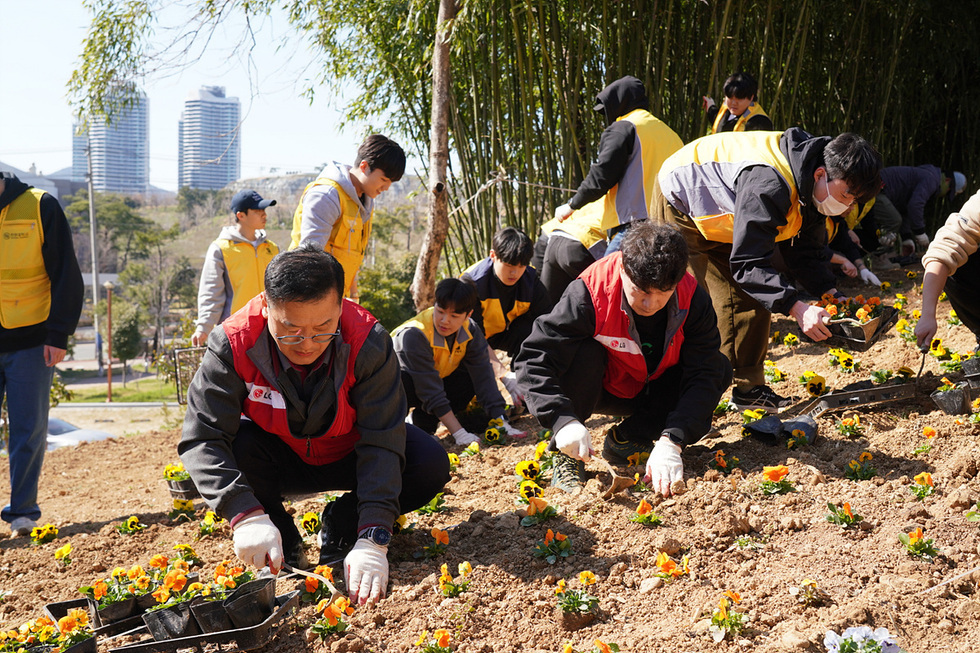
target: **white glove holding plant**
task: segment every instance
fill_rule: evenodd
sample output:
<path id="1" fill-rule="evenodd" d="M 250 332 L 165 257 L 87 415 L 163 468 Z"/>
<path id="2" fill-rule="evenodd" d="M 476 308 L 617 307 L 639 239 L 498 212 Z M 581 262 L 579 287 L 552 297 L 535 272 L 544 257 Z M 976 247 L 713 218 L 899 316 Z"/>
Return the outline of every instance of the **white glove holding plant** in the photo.
<path id="1" fill-rule="evenodd" d="M 881 287 L 881 283 L 880 279 L 870 270 L 866 268 L 860 269 L 860 276 L 862 280 L 869 285 Z"/>
<path id="2" fill-rule="evenodd" d="M 389 574 L 389 568 L 387 556 L 387 546 L 381 546 L 370 540 L 362 538 L 357 540 L 351 551 L 345 559 L 344 569 L 345 583 L 351 603 L 363 605 L 368 602 L 375 603 L 384 597 L 388 582 Z"/>
<path id="3" fill-rule="evenodd" d="M 923 233 L 914 236 L 914 239 L 919 249 L 925 251 L 928 247 L 930 242 L 927 234 Z"/>
<path id="4" fill-rule="evenodd" d="M 283 565 L 282 545 L 280 532 L 265 512 L 251 514 L 239 521 L 235 526 L 233 532 L 234 551 L 241 560 L 257 569 L 268 566 L 274 575 Z"/>
<path id="5" fill-rule="evenodd" d="M 524 398 L 519 388 L 516 377 L 515 372 L 509 372 L 501 378 L 501 380 L 511 398 L 512 403 L 515 407 L 519 408 L 524 405 Z"/>
<path id="6" fill-rule="evenodd" d="M 527 433 L 511 426 L 504 416 L 502 415 L 497 418 L 502 422 L 501 429 L 507 436 L 515 438 L 522 438 L 526 437 Z"/>
<path id="7" fill-rule="evenodd" d="M 591 437 L 588 429 L 578 421 L 571 421 L 556 432 L 555 437 L 555 444 L 561 452 L 573 458 L 588 462 L 594 452 L 591 443 Z"/>
<path id="8" fill-rule="evenodd" d="M 465 428 L 461 428 L 451 434 L 457 445 L 466 446 L 475 442 L 480 442 L 481 438 L 475 434 L 468 432 Z"/>
<path id="9" fill-rule="evenodd" d="M 671 496 L 671 485 L 675 482 L 683 479 L 683 463 L 681 457 L 681 447 L 673 442 L 666 436 L 662 436 L 656 443 L 647 462 L 644 482 L 650 486 L 651 490 L 659 492 L 665 497 Z"/>

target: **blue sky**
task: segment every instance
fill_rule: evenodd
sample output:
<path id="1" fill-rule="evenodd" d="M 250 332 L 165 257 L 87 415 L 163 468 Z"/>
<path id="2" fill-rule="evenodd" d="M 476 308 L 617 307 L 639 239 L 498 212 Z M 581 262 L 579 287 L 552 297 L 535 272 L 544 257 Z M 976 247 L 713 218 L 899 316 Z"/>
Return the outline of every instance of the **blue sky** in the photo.
<path id="1" fill-rule="evenodd" d="M 293 37 L 278 51 L 282 38 L 291 34 L 285 18 L 274 16 L 252 26 L 259 31 L 259 41 L 253 54 L 254 68 L 250 73 L 240 48 L 236 48 L 243 24 L 236 21 L 218 31 L 202 58 L 178 72 L 154 73 L 142 84 L 149 97 L 150 135 L 150 176 L 152 185 L 176 191 L 177 175 L 177 123 L 186 93 L 202 85 L 224 85 L 227 95 L 238 97 L 242 104 L 242 177 L 265 175 L 270 169 L 311 171 L 325 161 L 351 162 L 368 126 L 361 124 L 350 125 L 341 134 L 335 126 L 340 122 L 342 98 L 336 98 L 325 88 L 318 88 L 312 105 L 301 93 L 315 75 L 312 58 L 301 38 Z M 90 19 L 80 0 L 4 0 L 0 36 L 5 56 L 0 76 L 0 161 L 25 170 L 35 163 L 41 173 L 49 173 L 71 165 L 72 116 L 65 87 L 76 64 Z M 156 39 L 165 40 L 168 26 L 186 23 L 186 10 L 175 3 L 158 18 Z"/>

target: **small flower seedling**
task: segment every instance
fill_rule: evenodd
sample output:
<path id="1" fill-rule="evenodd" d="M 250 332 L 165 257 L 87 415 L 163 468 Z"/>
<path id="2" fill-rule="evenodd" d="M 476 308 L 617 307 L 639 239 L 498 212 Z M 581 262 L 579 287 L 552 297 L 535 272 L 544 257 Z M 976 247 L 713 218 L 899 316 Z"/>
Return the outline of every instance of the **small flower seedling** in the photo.
<path id="1" fill-rule="evenodd" d="M 49 523 L 42 526 L 37 526 L 32 529 L 31 534 L 31 540 L 34 545 L 39 545 L 47 543 L 57 538 L 59 530 L 54 525 Z"/>
<path id="2" fill-rule="evenodd" d="M 739 457 L 731 456 L 727 457 L 724 451 L 719 449 L 715 452 L 713 460 L 709 463 L 712 468 L 727 475 L 740 465 Z"/>
<path id="3" fill-rule="evenodd" d="M 786 346 L 791 348 L 797 346 L 799 343 L 799 339 L 796 335 L 791 333 L 786 335 L 783 339 L 783 344 Z"/>
<path id="4" fill-rule="evenodd" d="M 830 597 L 827 593 L 818 587 L 816 581 L 809 579 L 804 579 L 799 586 L 794 586 L 789 588 L 789 593 L 796 598 L 797 601 L 807 607 L 819 606 L 829 601 Z"/>
<path id="5" fill-rule="evenodd" d="M 975 522 L 980 521 L 980 503 L 974 505 L 972 509 L 966 512 L 965 517 L 968 521 Z"/>
<path id="6" fill-rule="evenodd" d="M 164 473 L 163 475 L 165 480 L 176 482 L 190 480 L 190 474 L 185 469 L 181 462 L 165 465 Z"/>
<path id="7" fill-rule="evenodd" d="M 664 552 L 660 551 L 657 556 L 655 563 L 658 571 L 655 575 L 666 580 L 672 580 L 680 576 L 689 574 L 690 570 L 689 563 L 689 558 L 687 555 L 683 556 L 679 565 Z"/>
<path id="8" fill-rule="evenodd" d="M 833 348 L 829 350 L 831 368 L 835 366 L 839 367 L 841 372 L 846 373 L 851 373 L 860 368 L 860 361 L 856 361 L 851 354 L 839 348 Z"/>
<path id="9" fill-rule="evenodd" d="M 955 310 L 952 309 L 949 311 L 947 324 L 951 326 L 957 326 L 962 325 L 962 322 L 958 316 Z"/>
<path id="10" fill-rule="evenodd" d="M 530 497 L 528 500 L 528 507 L 526 512 L 526 516 L 521 519 L 521 525 L 526 527 L 539 524 L 549 519 L 557 514 L 557 510 L 544 499 L 540 497 Z"/>
<path id="11" fill-rule="evenodd" d="M 537 481 L 541 473 L 541 465 L 535 460 L 523 460 L 516 465 L 515 469 L 515 473 L 519 479 L 519 483 L 525 481 Z"/>
<path id="12" fill-rule="evenodd" d="M 540 498 L 543 494 L 543 490 L 535 481 L 524 481 L 520 483 L 519 490 L 519 494 L 523 502 L 529 501 L 531 497 L 536 497 Z"/>
<path id="13" fill-rule="evenodd" d="M 873 383 L 877 385 L 883 384 L 889 381 L 895 374 L 890 370 L 876 370 L 871 373 Z"/>
<path id="14" fill-rule="evenodd" d="M 720 416 L 730 412 L 737 412 L 738 408 L 727 398 L 723 398 L 716 407 L 713 412 L 715 416 Z"/>
<path id="15" fill-rule="evenodd" d="M 934 491 L 934 484 L 932 476 L 929 472 L 922 472 L 914 477 L 914 483 L 910 486 L 910 490 L 916 497 L 920 501 L 926 497 L 932 495 Z"/>
<path id="16" fill-rule="evenodd" d="M 923 444 L 912 451 L 910 455 L 915 456 L 922 454 L 925 454 L 930 452 L 932 448 L 931 444 Z"/>
<path id="17" fill-rule="evenodd" d="M 472 571 L 472 567 L 470 563 L 465 561 L 458 565 L 458 572 L 460 575 L 458 579 L 454 579 L 452 575 L 448 573 L 448 564 L 444 562 L 441 566 L 441 574 L 439 580 L 439 589 L 444 596 L 451 597 L 457 597 L 468 588 L 470 581 L 465 579 Z"/>
<path id="18" fill-rule="evenodd" d="M 784 465 L 778 466 L 765 466 L 763 469 L 763 481 L 760 485 L 760 490 L 765 494 L 784 494 L 797 491 L 792 482 L 784 478 L 789 472 L 788 467 Z"/>
<path id="19" fill-rule="evenodd" d="M 419 638 L 414 644 L 421 649 L 421 653 L 452 653 L 452 648 L 450 647 L 451 637 L 449 631 L 445 629 L 438 629 L 433 632 L 433 636 L 430 640 L 428 631 L 423 631 Z"/>
<path id="20" fill-rule="evenodd" d="M 173 508 L 168 514 L 168 519 L 179 523 L 181 521 L 190 521 L 194 518 L 196 511 L 193 500 L 186 500 L 175 498 L 173 501 Z"/>
<path id="21" fill-rule="evenodd" d="M 900 653 L 901 649 L 897 645 L 885 627 L 872 631 L 871 627 L 861 626 L 848 628 L 840 636 L 833 631 L 827 632 L 823 643 L 829 653 Z"/>
<path id="22" fill-rule="evenodd" d="M 202 564 L 201 560 L 198 556 L 193 548 L 188 544 L 175 544 L 173 548 L 177 552 L 175 559 L 183 560 L 191 566 L 198 566 Z"/>
<path id="23" fill-rule="evenodd" d="M 852 438 L 864 435 L 864 428 L 860 421 L 860 417 L 856 414 L 850 417 L 846 417 L 836 422 L 836 428 L 841 435 Z"/>
<path id="24" fill-rule="evenodd" d="M 431 501 L 417 509 L 416 512 L 422 515 L 430 515 L 442 512 L 448 510 L 445 505 L 446 503 L 443 497 L 444 493 L 440 492 L 435 495 Z"/>
<path id="25" fill-rule="evenodd" d="M 558 598 L 558 606 L 564 613 L 583 613 L 594 612 L 598 606 L 598 598 L 589 594 L 585 589 L 569 589 L 565 580 L 561 578 L 558 582 L 555 593 Z M 583 587 L 587 587 L 596 583 L 596 577 L 590 570 L 580 572 L 578 578 Z"/>
<path id="26" fill-rule="evenodd" d="M 209 510 L 206 513 L 199 526 L 197 539 L 199 539 L 212 535 L 219 526 L 218 525 L 224 520 L 215 513 Z"/>
<path id="27" fill-rule="evenodd" d="M 790 435 L 787 439 L 787 448 L 789 449 L 800 448 L 811 443 L 811 439 L 807 436 L 806 432 L 801 429 L 793 429 Z"/>
<path id="28" fill-rule="evenodd" d="M 423 547 L 423 551 L 415 554 L 415 557 L 423 557 L 427 559 L 435 558 L 445 552 L 449 542 L 449 537 L 448 532 L 433 526 L 430 533 L 433 539 L 433 543 Z"/>
<path id="29" fill-rule="evenodd" d="M 463 456 L 481 456 L 480 446 L 478 442 L 473 442 L 464 449 L 461 454 Z"/>
<path id="30" fill-rule="evenodd" d="M 627 456 L 627 464 L 632 467 L 645 465 L 645 464 L 649 458 L 650 453 L 646 451 L 641 452 L 636 452 Z"/>
<path id="31" fill-rule="evenodd" d="M 321 528 L 320 517 L 316 512 L 308 512 L 303 515 L 301 522 L 302 529 L 309 535 L 313 535 L 319 532 Z"/>
<path id="32" fill-rule="evenodd" d="M 845 502 L 842 506 L 839 507 L 832 503 L 828 503 L 827 507 L 830 512 L 826 517 L 827 521 L 840 526 L 845 529 L 862 521 L 863 521 L 863 516 L 853 512 L 849 503 Z"/>
<path id="33" fill-rule="evenodd" d="M 630 521 L 650 527 L 658 526 L 662 524 L 662 518 L 654 513 L 651 504 L 642 498 L 634 515 L 631 516 Z"/>
<path id="34" fill-rule="evenodd" d="M 571 540 L 564 534 L 548 529 L 545 536 L 544 540 L 538 542 L 532 551 L 532 556 L 542 558 L 549 564 L 555 564 L 559 558 L 566 558 L 573 554 L 572 545 Z"/>
<path id="35" fill-rule="evenodd" d="M 712 638 L 716 642 L 720 642 L 728 636 L 735 637 L 742 631 L 743 627 L 744 614 L 729 608 L 740 603 L 741 597 L 739 593 L 729 590 L 719 599 L 718 608 L 714 610 L 709 628 Z"/>
<path id="36" fill-rule="evenodd" d="M 490 420 L 488 426 L 484 432 L 483 441 L 486 446 L 503 445 L 503 422 L 498 418 Z"/>
<path id="37" fill-rule="evenodd" d="M 537 434 L 537 439 L 539 442 L 549 442 L 553 434 L 550 429 L 540 429 Z"/>
<path id="38" fill-rule="evenodd" d="M 934 338 L 930 343 L 929 350 L 929 354 L 938 359 L 943 360 L 949 357 L 949 352 L 943 343 L 941 338 Z"/>
<path id="39" fill-rule="evenodd" d="M 449 451 L 448 456 L 450 472 L 455 472 L 460 464 L 460 456 Z"/>
<path id="40" fill-rule="evenodd" d="M 903 318 L 896 321 L 895 328 L 900 337 L 907 342 L 914 343 L 917 339 L 914 332 L 915 324 L 907 319 Z M 895 307 L 901 311 L 902 302 L 896 302 Z"/>
<path id="41" fill-rule="evenodd" d="M 761 538 L 758 539 L 747 535 L 743 535 L 736 538 L 735 545 L 740 549 L 756 550 L 764 548 L 765 544 L 765 540 Z"/>
<path id="42" fill-rule="evenodd" d="M 898 538 L 910 555 L 924 559 L 931 562 L 940 554 L 934 545 L 934 539 L 924 539 L 923 531 L 920 527 L 909 533 L 899 533 Z"/>
<path id="43" fill-rule="evenodd" d="M 946 377 L 942 377 L 942 384 L 938 387 L 937 392 L 947 392 L 956 389 L 957 384 Z"/>
<path id="44" fill-rule="evenodd" d="M 60 562 L 63 567 L 66 568 L 70 565 L 72 561 L 70 555 L 72 551 L 72 546 L 69 542 L 60 547 L 56 550 L 54 556 L 56 561 Z"/>
<path id="45" fill-rule="evenodd" d="M 325 583 L 321 583 L 318 579 L 310 577 L 305 577 L 303 591 L 300 597 L 302 601 L 310 603 L 318 604 L 325 599 L 330 599 L 331 591 Z M 333 583 L 333 573 L 332 568 L 326 565 L 319 565 L 314 568 L 314 573 L 323 576 Z"/>
<path id="46" fill-rule="evenodd" d="M 398 517 L 393 525 L 395 534 L 412 532 L 416 526 L 415 522 L 409 522 L 408 515 L 403 514 Z"/>
<path id="47" fill-rule="evenodd" d="M 856 481 L 863 480 L 867 480 L 877 475 L 877 469 L 870 463 L 873 457 L 870 452 L 865 451 L 860 454 L 856 460 L 851 460 L 848 464 L 847 468 L 844 473 L 846 478 Z"/>
<path id="48" fill-rule="evenodd" d="M 774 362 L 769 360 L 764 360 L 764 377 L 768 383 L 775 383 L 783 381 L 785 378 L 785 374 L 777 368 Z"/>
<path id="49" fill-rule="evenodd" d="M 824 377 L 811 371 L 805 371 L 799 380 L 802 385 L 804 385 L 809 395 L 813 397 L 823 396 L 828 390 Z"/>
<path id="50" fill-rule="evenodd" d="M 132 535 L 146 528 L 146 525 L 141 523 L 138 517 L 134 515 L 123 522 L 115 526 L 115 529 L 120 533 L 126 535 Z"/>
<path id="51" fill-rule="evenodd" d="M 743 425 L 750 424 L 761 419 L 767 415 L 765 409 L 748 409 L 742 412 Z"/>
<path id="52" fill-rule="evenodd" d="M 634 484 L 632 487 L 633 490 L 639 492 L 649 492 L 650 490 L 649 486 L 645 483 L 643 481 L 640 474 L 638 472 L 634 474 Z"/>
<path id="53" fill-rule="evenodd" d="M 332 604 L 328 599 L 321 600 L 317 606 L 317 611 L 321 616 L 311 627 L 311 632 L 322 640 L 328 639 L 331 635 L 345 632 L 349 626 L 344 617 L 353 614 L 354 610 L 347 598 L 338 596 Z"/>

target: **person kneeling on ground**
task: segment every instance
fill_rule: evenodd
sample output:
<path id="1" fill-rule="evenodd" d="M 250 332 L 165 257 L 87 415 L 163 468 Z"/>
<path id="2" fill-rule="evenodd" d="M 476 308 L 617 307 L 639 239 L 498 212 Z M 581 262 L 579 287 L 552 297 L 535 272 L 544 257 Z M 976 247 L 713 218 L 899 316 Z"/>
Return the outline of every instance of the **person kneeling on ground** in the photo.
<path id="1" fill-rule="evenodd" d="M 962 322 L 977 338 L 977 350 L 980 350 L 980 256 L 976 253 L 980 245 L 980 191 L 971 197 L 959 211 L 951 214 L 944 225 L 939 229 L 922 260 L 925 271 L 923 279 L 921 316 L 914 329 L 919 348 L 928 348 L 937 331 L 936 308 L 940 294 L 945 290 L 951 305 L 957 316 Z"/>
<path id="2" fill-rule="evenodd" d="M 585 464 L 593 453 L 589 430 L 582 424 L 595 413 L 628 416 L 607 432 L 602 455 L 611 463 L 626 463 L 629 457 L 650 452 L 646 467 L 646 479 L 655 490 L 668 497 L 672 483 L 683 477 L 682 448 L 697 441 L 709 430 L 714 409 L 732 378 L 731 364 L 721 352 L 717 321 L 708 294 L 687 271 L 688 249 L 683 236 L 670 226 L 643 221 L 632 228 L 624 239 L 622 251 L 599 260 L 574 281 L 551 313 L 536 320 L 532 333 L 517 356 L 517 378 L 532 414 L 555 433 L 551 448 L 557 448 L 554 485 L 573 492 L 579 486 Z"/>
<path id="3" fill-rule="evenodd" d="M 504 414 L 505 402 L 496 384 L 496 378 L 489 359 L 488 346 L 482 332 L 471 317 L 478 300 L 474 285 L 458 279 L 444 279 L 437 284 L 435 291 L 435 305 L 396 328 L 393 333 L 394 346 L 401 369 L 401 377 L 412 413 L 413 424 L 434 435 L 440 421 L 445 425 L 458 445 L 468 445 L 481 439 L 466 430 L 456 416 L 456 412 L 464 410 L 475 396 L 488 415 L 499 418 L 507 435 L 522 438 L 525 434 L 509 425 Z"/>
<path id="4" fill-rule="evenodd" d="M 282 504 L 284 495 L 342 490 L 347 492 L 324 509 L 320 539 L 320 564 L 335 566 L 343 561 L 346 587 L 353 603 L 384 598 L 388 580 L 387 546 L 397 516 L 426 504 L 450 481 L 447 454 L 436 439 L 404 421 L 407 410 L 397 362 L 388 333 L 367 310 L 342 297 L 345 273 L 340 263 L 319 246 L 306 245 L 273 258 L 265 272 L 265 291 L 210 333 L 206 354 L 188 392 L 188 408 L 178 449 L 181 459 L 209 507 L 232 523 L 235 552 L 245 562 L 277 573 L 284 563 L 297 568 L 308 567 L 297 526 Z"/>

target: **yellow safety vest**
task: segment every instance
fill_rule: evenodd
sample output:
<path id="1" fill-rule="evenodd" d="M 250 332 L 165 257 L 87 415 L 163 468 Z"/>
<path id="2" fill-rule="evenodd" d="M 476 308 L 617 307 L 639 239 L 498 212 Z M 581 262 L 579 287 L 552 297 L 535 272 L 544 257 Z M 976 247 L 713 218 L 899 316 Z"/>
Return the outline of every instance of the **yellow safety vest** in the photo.
<path id="1" fill-rule="evenodd" d="M 848 210 L 843 214 L 844 222 L 849 230 L 853 230 L 864 218 L 875 204 L 876 198 L 873 198 L 865 203 L 854 202 Z M 828 235 L 828 242 L 836 236 L 840 224 L 831 217 L 827 217 L 826 222 L 826 227 Z"/>
<path id="2" fill-rule="evenodd" d="M 445 378 L 455 371 L 465 356 L 468 342 L 472 339 L 469 320 L 465 322 L 461 330 L 457 332 L 455 342 L 452 348 L 449 347 L 445 337 L 436 332 L 433 325 L 433 319 L 434 307 L 430 307 L 396 328 L 392 333 L 393 337 L 403 330 L 409 328 L 416 328 L 421 330 L 425 335 L 432 348 L 435 368 L 441 378 Z"/>
<path id="3" fill-rule="evenodd" d="M 664 165 L 659 179 L 665 196 L 670 197 L 678 184 L 684 184 L 673 177 L 679 169 L 691 167 L 704 169 L 699 175 L 697 170 L 686 170 L 684 177 L 694 176 L 698 178 L 710 179 L 715 188 L 706 188 L 707 193 L 690 195 L 701 204 L 692 209 L 690 216 L 705 239 L 713 242 L 732 243 L 734 226 L 734 194 L 733 190 L 734 178 L 744 169 L 761 164 L 774 168 L 790 189 L 790 207 L 786 217 L 786 224 L 778 226 L 777 242 L 792 239 L 802 228 L 798 190 L 788 161 L 778 147 L 784 132 L 769 132 L 756 131 L 737 134 L 729 132 L 706 136 L 691 142 L 669 158 Z"/>
<path id="4" fill-rule="evenodd" d="M 769 117 L 764 110 L 756 102 L 752 102 L 747 109 L 736 121 L 736 124 L 732 131 L 737 132 L 744 132 L 748 121 L 752 118 L 760 115 Z M 720 133 L 720 129 L 724 121 L 725 116 L 730 113 L 727 108 L 723 106 L 719 109 L 712 127 L 711 133 Z"/>
<path id="5" fill-rule="evenodd" d="M 255 248 L 251 243 L 224 238 L 217 241 L 223 257 L 232 288 L 232 296 L 231 313 L 235 313 L 252 299 L 264 290 L 264 272 L 269 263 L 279 252 L 278 245 L 267 240 Z"/>
<path id="6" fill-rule="evenodd" d="M 45 267 L 42 252 L 44 236 L 40 213 L 40 200 L 45 191 L 31 187 L 0 211 L 0 323 L 6 330 L 39 324 L 47 320 L 51 305 L 51 283 Z"/>
<path id="7" fill-rule="evenodd" d="M 494 275 L 492 260 L 488 257 L 468 268 L 461 276 L 469 276 L 475 285 L 482 308 L 483 329 L 485 336 L 489 338 L 506 330 L 510 323 L 519 316 L 525 314 L 530 308 L 534 293 L 536 274 L 533 269 L 527 270 L 516 283 L 514 302 L 510 311 L 505 315 L 493 281 Z"/>
<path id="8" fill-rule="evenodd" d="M 649 218 L 653 184 L 664 161 L 684 145 L 675 132 L 644 109 L 637 109 L 616 119 L 629 121 L 634 124 L 638 141 L 639 155 L 633 157 L 620 181 L 601 198 L 579 209 L 571 218 L 577 218 L 577 224 L 566 226 L 569 221 L 561 222 L 561 229 L 581 240 L 588 250 L 594 242 L 587 244 L 595 232 L 602 233 L 631 220 Z"/>
<path id="9" fill-rule="evenodd" d="M 324 249 L 335 257 L 343 267 L 345 275 L 344 296 L 349 297 L 352 283 L 362 263 L 371 231 L 371 216 L 366 220 L 362 220 L 359 205 L 343 189 L 336 181 L 322 177 L 313 181 L 307 186 L 295 211 L 291 236 L 290 250 L 297 248 L 300 243 L 303 208 L 303 198 L 315 186 L 328 185 L 333 187 L 338 191 L 341 205 L 341 215 L 336 221 Z"/>

